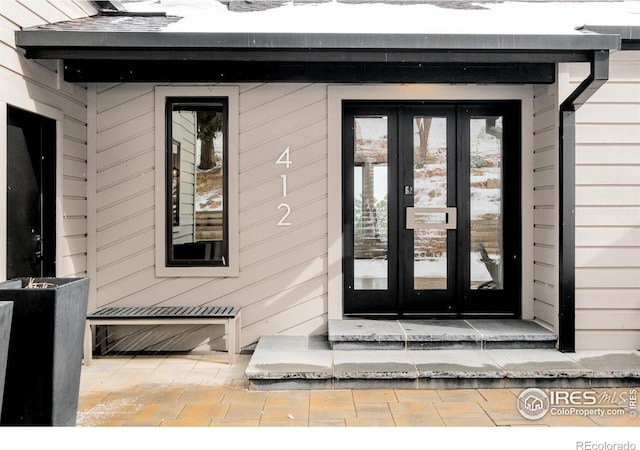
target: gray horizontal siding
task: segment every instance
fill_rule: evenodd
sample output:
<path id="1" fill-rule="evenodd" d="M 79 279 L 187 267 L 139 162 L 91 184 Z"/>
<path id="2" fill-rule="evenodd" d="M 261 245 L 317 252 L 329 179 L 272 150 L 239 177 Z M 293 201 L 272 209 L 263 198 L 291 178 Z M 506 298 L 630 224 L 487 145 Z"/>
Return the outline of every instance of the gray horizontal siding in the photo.
<path id="1" fill-rule="evenodd" d="M 577 112 L 576 185 L 576 342 L 577 348 L 613 348 L 640 349 L 640 150 L 640 55 L 639 51 L 612 53 L 609 81 Z M 576 70 L 570 73 L 570 81 L 573 89 L 584 74 Z"/>
<path id="2" fill-rule="evenodd" d="M 534 182 L 533 200 L 534 210 L 534 276 L 533 303 L 534 319 L 543 323 L 552 329 L 557 330 L 557 194 L 557 85 L 535 86 L 534 91 L 534 113 L 533 122 L 534 134 L 533 138 Z"/>
<path id="3" fill-rule="evenodd" d="M 87 260 L 86 256 L 87 238 L 86 184 L 87 176 L 87 96 L 85 87 L 64 82 L 59 71 L 59 63 L 55 61 L 26 60 L 15 46 L 15 31 L 21 28 L 59 21 L 71 20 L 97 13 L 91 2 L 80 0 L 46 0 L 24 1 L 2 0 L 0 4 L 0 79 L 3 95 L 0 101 L 36 113 L 50 116 L 51 111 L 56 111 L 61 122 L 62 136 L 62 167 L 58 168 L 62 187 L 62 201 L 57 213 L 62 216 L 61 239 L 57 240 L 58 254 L 57 276 L 87 276 Z"/>
<path id="4" fill-rule="evenodd" d="M 326 86 L 295 84 L 246 84 L 240 88 L 239 185 L 239 194 L 240 254 L 240 276 L 236 278 L 156 278 L 154 270 L 154 197 L 157 187 L 154 183 L 154 91 L 152 85 L 134 84 L 101 84 L 96 87 L 96 164 L 95 203 L 91 208 L 96 220 L 95 256 L 96 306 L 205 305 L 242 306 L 243 346 L 252 345 L 261 335 L 285 333 L 310 334 L 326 331 L 327 266 L 327 155 Z M 283 166 L 274 163 L 286 146 L 291 148 L 292 166 L 286 170 L 288 190 L 286 200 L 281 197 Z M 275 226 L 282 214 L 276 206 L 284 200 L 291 206 L 291 227 Z M 198 347 L 204 334 L 194 333 L 188 344 L 183 340 L 180 345 Z"/>

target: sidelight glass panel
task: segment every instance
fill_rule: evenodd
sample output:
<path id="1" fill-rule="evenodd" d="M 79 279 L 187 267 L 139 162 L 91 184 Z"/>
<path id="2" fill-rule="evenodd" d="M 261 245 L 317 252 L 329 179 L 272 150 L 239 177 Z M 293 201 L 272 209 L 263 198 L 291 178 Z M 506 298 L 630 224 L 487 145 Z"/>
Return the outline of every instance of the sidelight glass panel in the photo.
<path id="1" fill-rule="evenodd" d="M 416 222 L 420 222 L 414 230 L 414 290 L 439 290 L 447 288 L 447 233 L 446 229 L 429 228 L 429 224 L 442 224 L 445 220 L 446 216 L 441 213 L 420 212 L 420 208 L 442 208 L 447 207 L 447 120 L 443 117 L 414 117 L 413 124 L 413 137 L 414 211 L 416 211 Z"/>
<path id="2" fill-rule="evenodd" d="M 355 138 L 354 147 L 354 288 L 359 290 L 376 289 L 387 289 L 389 276 L 388 259 L 388 139 L 388 120 L 386 116 L 356 117 L 354 121 Z"/>
<path id="3" fill-rule="evenodd" d="M 471 240 L 471 289 L 503 289 L 503 190 L 502 156 L 503 152 L 503 116 L 473 116 L 470 121 L 470 200 Z"/>

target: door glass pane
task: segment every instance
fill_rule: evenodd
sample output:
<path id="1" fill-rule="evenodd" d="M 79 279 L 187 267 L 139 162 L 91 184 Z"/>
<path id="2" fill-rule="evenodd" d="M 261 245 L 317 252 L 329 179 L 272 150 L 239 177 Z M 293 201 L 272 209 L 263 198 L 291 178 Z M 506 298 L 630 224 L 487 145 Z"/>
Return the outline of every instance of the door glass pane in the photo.
<path id="1" fill-rule="evenodd" d="M 387 206 L 388 198 L 388 121 L 386 116 L 356 117 L 354 121 L 355 138 L 354 147 L 354 288 L 359 290 L 368 289 L 387 289 L 389 275 L 387 254 L 388 244 L 388 210 Z"/>
<path id="2" fill-rule="evenodd" d="M 447 130 L 446 117 L 414 117 L 413 124 L 414 172 L 414 211 L 420 212 L 419 208 L 443 208 L 447 206 Z M 447 231 L 443 229 L 422 228 L 417 225 L 414 231 L 414 289 L 418 290 L 447 289 Z M 421 217 L 422 227 L 426 223 L 442 223 L 444 218 L 443 214 L 430 214 L 426 212 Z"/>
<path id="3" fill-rule="evenodd" d="M 470 119 L 470 202 L 471 230 L 471 289 L 503 289 L 503 222 L 502 218 L 503 200 L 502 186 L 503 116 L 477 116 Z"/>

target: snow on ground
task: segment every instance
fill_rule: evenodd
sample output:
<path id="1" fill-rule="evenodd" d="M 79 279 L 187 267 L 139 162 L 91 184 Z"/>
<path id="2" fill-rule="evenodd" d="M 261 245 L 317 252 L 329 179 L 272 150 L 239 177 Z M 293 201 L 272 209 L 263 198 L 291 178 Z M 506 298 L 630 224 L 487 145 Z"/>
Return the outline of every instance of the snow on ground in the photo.
<path id="1" fill-rule="evenodd" d="M 354 270 L 355 278 L 381 280 L 388 278 L 388 261 L 383 259 L 372 259 L 366 260 L 357 258 L 354 262 Z M 446 278 L 447 261 L 446 258 L 432 258 L 434 259 L 415 261 L 415 274 L 421 278 L 437 279 Z M 471 260 L 471 279 L 477 282 L 491 281 L 491 277 L 485 266 L 482 262 L 478 253 L 472 253 Z"/>

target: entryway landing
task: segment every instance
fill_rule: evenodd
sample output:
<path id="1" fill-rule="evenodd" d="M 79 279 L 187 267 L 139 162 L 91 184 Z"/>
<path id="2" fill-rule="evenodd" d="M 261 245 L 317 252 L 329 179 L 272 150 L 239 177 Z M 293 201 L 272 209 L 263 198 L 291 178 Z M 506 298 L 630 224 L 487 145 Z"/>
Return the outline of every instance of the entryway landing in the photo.
<path id="1" fill-rule="evenodd" d="M 329 322 L 329 335 L 307 336 L 262 336 L 244 373 L 253 390 L 317 389 L 367 389 L 371 388 L 414 389 L 502 388 L 546 387 L 552 388 L 637 387 L 640 382 L 640 352 L 607 350 L 561 353 L 549 345 L 557 340 L 555 335 L 534 322 L 513 320 L 410 321 L 350 319 Z"/>
<path id="2" fill-rule="evenodd" d="M 512 348 L 529 349 L 539 348 L 554 349 L 557 341 L 557 335 L 534 321 L 506 319 L 444 320 L 439 319 L 427 320 L 392 320 L 347 319 L 343 320 L 330 320 L 328 324 L 328 339 L 333 349 L 343 350 L 356 349 L 498 349 Z"/>

